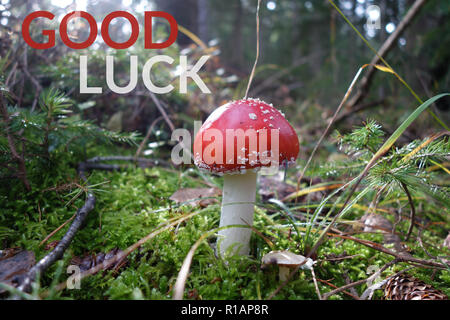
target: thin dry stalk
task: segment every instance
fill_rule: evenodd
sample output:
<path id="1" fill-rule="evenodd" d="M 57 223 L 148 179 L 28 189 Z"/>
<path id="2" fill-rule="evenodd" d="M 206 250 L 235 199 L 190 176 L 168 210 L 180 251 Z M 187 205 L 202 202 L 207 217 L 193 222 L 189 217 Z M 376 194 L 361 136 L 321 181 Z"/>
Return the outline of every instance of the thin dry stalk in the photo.
<path id="1" fill-rule="evenodd" d="M 256 13 L 256 31 L 257 35 L 256 52 L 256 56 L 254 64 L 250 75 L 249 80 L 244 98 L 245 99 L 247 99 L 249 90 L 251 85 L 259 58 L 260 44 L 259 36 L 260 32 L 260 28 L 259 13 L 260 8 L 261 0 L 258 0 L 257 8 Z"/>
<path id="2" fill-rule="evenodd" d="M 53 231 L 39 243 L 39 246 L 41 246 L 45 243 L 55 234 L 64 227 L 76 217 L 77 213 L 76 213 L 72 215 L 72 217 L 67 220 L 61 225 Z"/>
<path id="3" fill-rule="evenodd" d="M 314 270 L 313 265 L 311 268 L 311 272 L 313 279 L 314 284 L 318 298 L 319 300 L 323 300 L 323 298 L 321 294 L 318 286 L 317 281 Z"/>

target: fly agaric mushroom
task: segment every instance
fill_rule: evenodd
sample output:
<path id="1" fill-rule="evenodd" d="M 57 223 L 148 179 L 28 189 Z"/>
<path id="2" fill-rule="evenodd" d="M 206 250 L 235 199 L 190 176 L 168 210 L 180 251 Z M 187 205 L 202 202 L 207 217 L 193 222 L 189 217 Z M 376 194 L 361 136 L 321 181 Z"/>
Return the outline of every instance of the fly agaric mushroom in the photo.
<path id="1" fill-rule="evenodd" d="M 194 142 L 194 163 L 201 169 L 224 176 L 224 180 L 220 227 L 231 225 L 248 225 L 252 227 L 256 192 L 257 171 L 262 167 L 277 168 L 295 163 L 299 150 L 299 141 L 295 131 L 285 118 L 283 114 L 271 105 L 257 99 L 244 99 L 225 104 L 214 111 L 206 120 L 196 135 Z M 249 252 L 249 245 L 251 233 L 250 228 L 231 227 L 220 231 L 217 243 L 218 253 L 222 255 L 232 246 L 236 245 L 240 246 L 238 254 L 246 256 Z"/>
<path id="2" fill-rule="evenodd" d="M 262 268 L 266 267 L 273 264 L 278 265 L 279 269 L 279 280 L 283 282 L 287 280 L 291 270 L 301 265 L 301 268 L 311 270 L 312 266 L 314 263 L 312 259 L 304 257 L 305 256 L 295 254 L 289 251 L 272 251 L 262 257 Z"/>

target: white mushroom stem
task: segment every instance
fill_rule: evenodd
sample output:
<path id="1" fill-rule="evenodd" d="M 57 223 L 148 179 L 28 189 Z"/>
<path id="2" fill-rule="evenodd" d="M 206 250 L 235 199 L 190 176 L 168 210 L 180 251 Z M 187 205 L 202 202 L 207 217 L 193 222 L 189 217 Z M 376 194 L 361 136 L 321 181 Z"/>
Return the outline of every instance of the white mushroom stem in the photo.
<path id="1" fill-rule="evenodd" d="M 242 174 L 224 175 L 224 184 L 222 196 L 222 205 L 220 223 L 220 227 L 231 225 L 243 225 L 248 227 L 244 228 L 236 227 L 226 229 L 219 231 L 219 236 L 217 242 L 218 253 L 222 256 L 232 246 L 232 253 L 242 255 L 249 255 L 249 244 L 252 231 L 248 226 L 253 226 L 254 207 L 256 192 L 256 187 L 257 173 L 249 170 Z"/>

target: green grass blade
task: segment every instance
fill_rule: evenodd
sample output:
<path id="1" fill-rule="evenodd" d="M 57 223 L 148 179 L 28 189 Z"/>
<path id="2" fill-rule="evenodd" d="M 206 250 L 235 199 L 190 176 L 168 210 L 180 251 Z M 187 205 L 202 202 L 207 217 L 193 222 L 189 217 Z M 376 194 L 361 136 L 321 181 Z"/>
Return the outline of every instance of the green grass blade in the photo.
<path id="1" fill-rule="evenodd" d="M 419 106 L 397 129 L 389 138 L 378 151 L 373 157 L 369 163 L 375 162 L 378 158 L 390 149 L 395 142 L 416 118 L 426 109 L 437 100 L 445 96 L 450 95 L 450 93 L 442 93 L 431 98 L 426 101 Z"/>

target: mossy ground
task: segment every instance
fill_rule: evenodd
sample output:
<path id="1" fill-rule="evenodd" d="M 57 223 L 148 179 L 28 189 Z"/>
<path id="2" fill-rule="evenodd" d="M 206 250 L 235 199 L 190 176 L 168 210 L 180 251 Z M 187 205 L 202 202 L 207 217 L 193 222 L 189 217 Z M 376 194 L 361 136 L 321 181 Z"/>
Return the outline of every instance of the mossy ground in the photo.
<path id="1" fill-rule="evenodd" d="M 220 201 L 204 208 L 187 205 L 176 206 L 168 197 L 179 188 L 204 187 L 193 170 L 175 170 L 155 167 L 145 169 L 133 168 L 115 172 L 93 171 L 88 179 L 91 185 L 100 183 L 95 209 L 89 215 L 83 229 L 78 232 L 63 261 L 52 266 L 41 280 L 39 292 L 49 293 L 48 298 L 58 299 L 171 299 L 172 289 L 184 259 L 193 244 L 206 232 L 218 226 L 220 211 Z M 272 249 L 262 238 L 254 234 L 252 240 L 252 254 L 248 257 L 236 257 L 225 262 L 216 258 L 213 247 L 215 237 L 208 238 L 195 253 L 186 285 L 185 298 L 198 299 L 265 299 L 280 285 L 276 268 L 261 269 L 261 256 Z M 66 205 L 70 198 L 66 196 L 68 191 L 43 191 L 42 185 L 51 186 L 61 185 L 61 176 L 46 179 L 34 193 L 23 199 L 13 199 L 15 188 L 9 190 L 9 199 L 4 208 L 2 237 L 4 246 L 12 247 L 16 246 L 34 251 L 38 259 L 48 253 L 38 243 L 75 213 L 75 207 Z M 117 273 L 108 271 L 83 279 L 80 290 L 49 291 L 54 285 L 65 280 L 68 276 L 65 271 L 72 257 L 108 251 L 114 248 L 125 249 L 153 231 L 159 225 L 170 219 L 192 212 L 198 212 L 195 216 L 175 227 L 156 236 L 129 256 L 129 263 Z M 352 281 L 368 278 L 367 272 L 370 266 L 381 267 L 394 258 L 354 242 L 330 237 L 319 249 L 317 259 L 322 260 L 331 255 L 346 255 L 355 257 L 337 262 L 319 261 L 315 268 L 317 277 L 339 287 L 346 284 L 345 275 Z M 255 228 L 271 239 L 274 245 L 273 249 L 288 249 L 298 253 L 300 249 L 300 239 L 294 232 L 288 234 L 289 222 L 281 215 L 272 215 L 259 199 L 255 217 Z M 293 279 L 274 299 L 318 299 L 310 272 L 300 270 Z M 450 275 L 448 271 L 435 271 L 431 269 L 415 268 L 409 273 L 450 294 Z M 379 234 L 358 234 L 359 238 L 382 243 L 383 237 Z M 417 257 L 428 258 L 416 242 L 407 244 Z M 426 230 L 422 236 L 432 241 L 441 242 L 443 237 Z M 404 262 L 387 270 L 383 275 L 389 275 L 408 266 Z M 48 241 L 59 240 L 66 230 L 65 226 Z M 320 282 L 319 287 L 322 293 L 332 290 L 330 286 Z M 341 292 L 329 299 L 352 299 Z M 67 166 L 66 175 L 75 179 L 75 170 Z M 363 211 L 354 211 L 346 218 L 355 218 L 362 215 Z M 72 204 L 76 207 L 83 206 L 82 196 Z M 359 294 L 367 287 L 359 286 L 357 290 Z M 213 178 L 213 182 L 220 184 L 221 178 Z"/>

